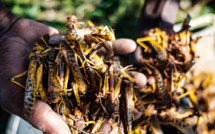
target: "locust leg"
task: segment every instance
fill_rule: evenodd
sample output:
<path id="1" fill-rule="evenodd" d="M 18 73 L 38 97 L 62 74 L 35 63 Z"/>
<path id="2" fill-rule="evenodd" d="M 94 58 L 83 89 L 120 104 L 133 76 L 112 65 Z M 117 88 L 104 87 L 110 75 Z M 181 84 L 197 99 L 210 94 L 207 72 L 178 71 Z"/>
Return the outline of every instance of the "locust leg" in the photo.
<path id="1" fill-rule="evenodd" d="M 45 91 L 43 87 L 43 82 L 42 78 L 43 72 L 43 65 L 41 62 L 37 70 L 36 75 L 36 88 L 39 95 L 39 98 L 40 96 L 42 100 L 46 102 L 47 100 L 47 96 Z"/>
<path id="2" fill-rule="evenodd" d="M 136 83 L 135 79 L 134 79 L 129 75 L 124 71 L 126 71 L 130 69 L 129 67 L 132 65 L 130 65 L 125 67 L 121 69 L 120 68 L 120 73 L 124 78 L 128 78 L 131 82 Z M 132 67 L 131 69 L 133 69 Z"/>
<path id="3" fill-rule="evenodd" d="M 142 37 L 144 38 L 137 38 L 136 42 L 141 46 L 143 47 L 145 52 L 147 52 L 149 48 L 145 43 L 142 42 L 147 41 L 146 37 Z"/>
<path id="4" fill-rule="evenodd" d="M 64 77 L 63 88 L 65 91 L 67 89 L 69 78 L 70 70 L 68 65 L 66 65 L 66 69 Z"/>
<path id="5" fill-rule="evenodd" d="M 103 89 L 103 96 L 107 96 L 107 93 L 109 93 L 109 87 L 108 74 L 109 76 L 108 70 L 105 74 L 104 82 Z"/>
<path id="6" fill-rule="evenodd" d="M 155 30 L 157 37 L 158 43 L 162 43 L 163 42 L 160 40 L 164 39 L 162 40 L 167 40 L 168 39 L 166 35 L 166 34 L 163 33 L 159 28 L 155 28 Z"/>
<path id="7" fill-rule="evenodd" d="M 139 44 L 144 48 L 146 49 L 143 51 L 147 52 L 148 50 L 148 46 L 142 42 L 144 42 L 149 41 L 154 50 L 158 53 L 158 58 L 162 61 L 164 61 L 167 56 L 167 54 L 163 47 L 164 46 L 162 46 L 156 41 L 155 41 L 153 37 L 147 36 L 148 37 L 139 38 L 137 39 L 137 43 Z"/>
<path id="8" fill-rule="evenodd" d="M 62 87 L 63 87 L 64 79 L 65 72 L 64 74 L 65 68 L 65 63 L 63 57 L 60 61 L 59 67 L 58 71 L 59 69 L 59 75 L 60 81 L 59 82 Z"/>
<path id="9" fill-rule="evenodd" d="M 23 88 L 25 88 L 25 86 L 20 83 L 14 80 L 17 78 L 24 76 L 28 74 L 28 70 L 24 72 L 15 76 L 13 76 L 10 78 L 11 82 L 12 82 L 19 86 Z"/>
<path id="10" fill-rule="evenodd" d="M 110 87 L 109 85 L 109 90 L 111 94 L 110 93 L 111 99 L 111 103 L 115 102 L 114 101 L 114 94 L 113 96 L 114 92 L 114 82 L 113 69 L 113 65 L 111 65 L 109 69 L 109 83 Z"/>
<path id="11" fill-rule="evenodd" d="M 118 79 L 118 81 L 114 91 L 114 95 L 113 93 L 114 97 L 114 99 L 115 101 L 119 101 L 119 98 L 121 86 L 122 80 L 122 76 L 119 76 Z M 120 102 L 118 102 L 118 103 L 119 103 Z"/>
<path id="12" fill-rule="evenodd" d="M 74 94 L 78 105 L 80 108 L 80 98 L 79 95 L 78 90 L 77 86 L 78 88 L 77 83 L 73 82 L 72 81 L 71 86 L 73 89 Z"/>

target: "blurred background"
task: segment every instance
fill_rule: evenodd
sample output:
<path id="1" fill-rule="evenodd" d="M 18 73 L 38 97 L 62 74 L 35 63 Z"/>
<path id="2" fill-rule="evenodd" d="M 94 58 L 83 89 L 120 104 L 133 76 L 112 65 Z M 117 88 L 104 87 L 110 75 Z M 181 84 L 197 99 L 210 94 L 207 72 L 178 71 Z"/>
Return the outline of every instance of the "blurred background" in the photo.
<path id="1" fill-rule="evenodd" d="M 135 33 L 137 29 L 138 18 L 139 18 L 144 2 L 144 0 L 134 0 L 136 1 L 130 0 L 33 0 L 2 0 L 9 9 L 15 14 L 20 17 L 25 18 L 33 19 L 56 28 L 61 32 L 65 32 L 66 18 L 71 15 L 77 15 L 78 19 L 87 22 L 87 20 L 91 20 L 96 24 L 110 25 L 115 30 L 117 39 L 122 37 L 127 38 L 134 38 Z M 176 23 L 183 21 L 186 16 L 187 12 L 191 15 L 192 18 L 195 18 L 204 14 L 211 13 L 215 13 L 215 0 L 181 0 L 180 8 L 176 19 Z"/>
<path id="2" fill-rule="evenodd" d="M 2 0 L 5 5 L 16 15 L 19 17 L 32 19 L 51 26 L 56 28 L 62 33 L 66 31 L 66 17 L 72 15 L 77 15 L 78 19 L 86 23 L 88 19 L 89 20 L 98 25 L 102 24 L 111 26 L 115 30 L 116 38 L 126 38 L 135 39 L 135 35 L 137 30 L 138 19 L 141 13 L 141 10 L 144 4 L 144 0 L 82 0 L 22 0 Z M 176 24 L 182 22 L 188 13 L 189 13 L 193 20 L 194 19 L 209 13 L 215 13 L 215 0 L 181 0 L 176 20 Z M 0 134 L 5 134 L 6 126 L 8 119 L 11 116 L 0 108 Z M 209 24 L 197 28 L 192 31 L 196 32 L 200 31 L 206 28 Z"/>

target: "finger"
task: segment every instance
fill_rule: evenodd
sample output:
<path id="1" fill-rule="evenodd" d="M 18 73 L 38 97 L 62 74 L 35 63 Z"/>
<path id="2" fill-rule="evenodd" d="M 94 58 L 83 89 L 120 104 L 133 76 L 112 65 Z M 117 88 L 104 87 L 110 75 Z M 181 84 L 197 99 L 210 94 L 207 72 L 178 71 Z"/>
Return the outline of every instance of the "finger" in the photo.
<path id="1" fill-rule="evenodd" d="M 31 29 L 35 31 L 33 33 L 35 34 L 36 32 L 37 36 L 41 37 L 39 36 L 45 36 L 43 35 L 49 34 L 51 36 L 55 34 L 59 34 L 59 31 L 58 30 L 54 28 L 43 24 L 35 21 L 33 20 L 25 19 L 24 18 L 23 23 L 28 23 L 24 25 L 28 25 L 26 26 L 31 25 L 28 27 L 33 28 Z"/>
<path id="2" fill-rule="evenodd" d="M 112 49 L 113 48 L 114 53 L 117 54 L 123 54 L 130 53 L 134 51 L 135 51 L 137 45 L 136 44 L 133 40 L 129 39 L 118 39 L 112 42 L 109 42 L 109 46 L 110 44 Z M 107 49 L 106 51 L 104 47 L 101 48 L 98 50 L 98 53 L 107 54 Z"/>
<path id="3" fill-rule="evenodd" d="M 56 29 L 52 27 L 44 25 L 44 24 L 36 22 L 31 22 L 35 25 L 38 25 L 38 28 L 36 28 L 38 36 L 39 37 L 43 36 L 47 34 L 50 36 L 56 35 L 59 34 L 59 31 Z M 41 30 L 42 29 L 44 30 Z"/>
<path id="4" fill-rule="evenodd" d="M 134 41 L 130 39 L 118 39 L 114 41 L 113 44 L 113 49 L 116 54 L 123 54 L 130 53 L 134 51 L 135 51 L 137 45 L 136 45 L 135 41 Z"/>
<path id="5" fill-rule="evenodd" d="M 155 78 L 154 77 L 150 75 L 151 76 L 147 76 L 147 82 L 150 86 L 151 85 L 155 83 Z"/>
<path id="6" fill-rule="evenodd" d="M 17 23 L 14 28 L 17 34 L 18 35 L 27 41 L 28 44 L 34 44 L 36 40 L 37 41 L 40 40 L 40 37 L 45 35 L 48 34 L 50 35 L 48 36 L 51 36 L 55 34 L 58 34 L 59 33 L 57 29 L 50 27 L 38 22 L 28 19 L 20 19 Z"/>
<path id="7" fill-rule="evenodd" d="M 133 55 L 134 55 L 132 61 L 134 65 L 138 67 L 141 66 L 140 58 L 141 60 L 143 58 L 142 53 L 143 52 L 141 46 L 138 45 L 136 50 L 135 51 Z"/>
<path id="8" fill-rule="evenodd" d="M 67 124 L 65 122 L 58 114 L 54 112 L 48 104 L 40 100 L 37 100 L 35 104 L 34 112 L 33 112 L 32 116 L 31 116 L 27 119 L 26 120 L 34 126 L 39 129 L 43 131 L 48 133 L 65 134 L 69 134 L 71 133 L 69 128 Z"/>
<path id="9" fill-rule="evenodd" d="M 35 29 L 38 35 L 36 36 L 40 37 L 49 34 L 47 35 L 51 36 L 59 34 L 59 31 L 56 29 L 52 27 L 44 25 L 44 24 L 33 21 L 32 20 L 32 25 L 34 25 L 38 27 Z"/>
<path id="10" fill-rule="evenodd" d="M 117 125 L 111 126 L 106 120 L 101 126 L 99 130 L 99 133 L 106 134 L 116 134 L 118 131 L 118 126 Z"/>
<path id="11" fill-rule="evenodd" d="M 47 30 L 47 34 L 48 32 L 49 36 L 52 36 L 60 33 L 59 32 L 58 30 L 54 28 L 49 26 Z"/>
<path id="12" fill-rule="evenodd" d="M 134 71 L 128 71 L 128 74 L 136 80 L 137 84 L 134 85 L 135 88 L 141 88 L 145 86 L 147 82 L 147 79 L 145 75 L 141 73 Z"/>

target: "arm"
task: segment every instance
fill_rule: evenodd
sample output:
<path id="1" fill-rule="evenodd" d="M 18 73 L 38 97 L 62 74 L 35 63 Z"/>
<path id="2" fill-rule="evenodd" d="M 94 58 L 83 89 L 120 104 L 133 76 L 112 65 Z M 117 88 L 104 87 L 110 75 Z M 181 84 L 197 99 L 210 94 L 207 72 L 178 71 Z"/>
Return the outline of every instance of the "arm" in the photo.
<path id="1" fill-rule="evenodd" d="M 138 33 L 137 31 L 138 37 L 142 37 L 144 32 L 152 28 L 158 27 L 163 30 L 170 34 L 172 33 L 172 30 L 175 20 L 179 6 L 180 0 L 146 0 L 139 20 L 138 29 Z"/>

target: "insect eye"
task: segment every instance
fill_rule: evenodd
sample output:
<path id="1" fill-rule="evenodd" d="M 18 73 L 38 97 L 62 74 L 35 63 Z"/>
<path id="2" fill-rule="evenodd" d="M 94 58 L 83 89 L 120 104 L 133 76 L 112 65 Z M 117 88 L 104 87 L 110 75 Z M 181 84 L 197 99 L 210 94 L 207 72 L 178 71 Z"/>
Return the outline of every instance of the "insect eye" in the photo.
<path id="1" fill-rule="evenodd" d="M 56 100 L 56 97 L 52 97 L 52 100 Z"/>

